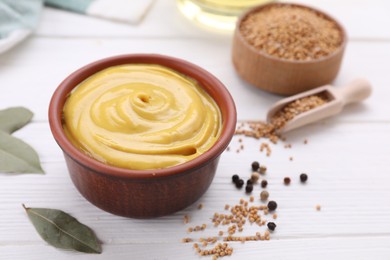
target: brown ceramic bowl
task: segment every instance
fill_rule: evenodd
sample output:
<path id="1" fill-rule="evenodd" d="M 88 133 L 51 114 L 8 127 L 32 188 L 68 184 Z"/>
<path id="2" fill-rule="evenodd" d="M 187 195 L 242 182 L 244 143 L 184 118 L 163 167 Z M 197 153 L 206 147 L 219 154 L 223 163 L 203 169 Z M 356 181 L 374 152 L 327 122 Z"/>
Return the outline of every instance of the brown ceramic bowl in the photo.
<path id="1" fill-rule="evenodd" d="M 234 133 L 236 124 L 236 111 L 233 99 L 223 84 L 216 78 L 204 69 L 183 60 L 166 56 L 149 54 L 132 54 L 107 58 L 94 62 L 79 69 L 66 78 L 59 86 L 52 97 L 49 109 L 49 122 L 53 136 L 63 151 L 71 179 L 78 190 L 85 198 L 98 207 L 106 211 L 117 215 L 135 218 L 151 218 L 170 214 L 185 208 L 195 202 L 205 193 L 212 181 L 216 171 L 220 155 L 228 145 Z M 131 63 L 158 64 L 171 68 L 197 80 L 219 106 L 222 116 L 222 132 L 216 143 L 205 153 L 190 161 L 170 168 L 151 170 L 132 170 L 110 166 L 93 159 L 74 147 L 64 133 L 62 118 L 63 107 L 69 93 L 82 81 L 97 72 L 111 66 Z"/>
<path id="2" fill-rule="evenodd" d="M 337 75 L 340 67 L 347 40 L 346 32 L 339 22 L 327 14 L 314 8 L 299 4 L 285 3 L 271 3 L 260 5 L 250 9 L 239 18 L 234 35 L 232 53 L 232 58 L 235 69 L 242 79 L 263 90 L 278 94 L 287 95 L 293 95 L 313 88 L 331 83 Z M 257 49 L 248 43 L 242 35 L 239 28 L 243 20 L 250 14 L 260 12 L 264 9 L 273 6 L 281 6 L 279 5 L 290 6 L 295 6 L 310 10 L 329 20 L 334 22 L 340 31 L 342 36 L 342 43 L 336 51 L 329 55 L 322 58 L 308 61 L 296 61 L 278 58 Z"/>

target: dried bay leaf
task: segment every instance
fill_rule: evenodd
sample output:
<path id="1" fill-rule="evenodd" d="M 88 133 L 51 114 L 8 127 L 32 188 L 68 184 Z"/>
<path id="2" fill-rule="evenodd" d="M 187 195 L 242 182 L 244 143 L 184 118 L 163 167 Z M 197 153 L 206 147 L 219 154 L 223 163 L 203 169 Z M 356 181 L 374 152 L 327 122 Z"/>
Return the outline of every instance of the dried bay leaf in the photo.
<path id="1" fill-rule="evenodd" d="M 28 109 L 20 107 L 7 108 L 9 109 L 0 110 L 0 172 L 17 173 L 43 173 L 40 163 L 38 154 L 36 152 L 33 148 L 18 138 L 11 136 L 12 133 L 25 125 L 31 120 L 33 113 Z"/>
<path id="2" fill-rule="evenodd" d="M 102 250 L 100 244 L 92 229 L 81 223 L 76 219 L 63 211 L 55 209 L 41 208 L 28 208 L 23 205 L 23 206 L 35 228 L 41 237 L 52 246 L 63 249 L 75 250 L 80 252 L 101 254 Z"/>
<path id="3" fill-rule="evenodd" d="M 39 159 L 38 155 L 33 148 L 21 140 L 10 135 L 0 131 L 0 171 L 4 172 L 13 173 L 44 173 L 40 165 Z"/>
<path id="4" fill-rule="evenodd" d="M 0 131 L 10 134 L 26 125 L 32 118 L 33 117 L 33 113 L 29 110 L 25 108 L 21 107 L 11 107 L 13 108 L 3 109 L 5 110 L 0 110 Z"/>

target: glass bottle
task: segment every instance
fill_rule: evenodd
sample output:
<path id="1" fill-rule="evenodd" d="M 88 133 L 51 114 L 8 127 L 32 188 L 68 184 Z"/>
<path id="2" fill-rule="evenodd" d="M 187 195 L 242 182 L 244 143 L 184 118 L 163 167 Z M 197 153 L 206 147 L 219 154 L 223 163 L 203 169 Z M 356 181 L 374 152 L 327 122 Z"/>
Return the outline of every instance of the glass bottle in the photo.
<path id="1" fill-rule="evenodd" d="M 235 24 L 238 17 L 242 12 L 254 6 L 259 5 L 265 3 L 272 2 L 272 0 L 177 0 L 177 4 L 179 9 L 186 17 L 195 22 L 209 27 L 218 29 L 223 30 L 232 30 L 235 28 Z"/>

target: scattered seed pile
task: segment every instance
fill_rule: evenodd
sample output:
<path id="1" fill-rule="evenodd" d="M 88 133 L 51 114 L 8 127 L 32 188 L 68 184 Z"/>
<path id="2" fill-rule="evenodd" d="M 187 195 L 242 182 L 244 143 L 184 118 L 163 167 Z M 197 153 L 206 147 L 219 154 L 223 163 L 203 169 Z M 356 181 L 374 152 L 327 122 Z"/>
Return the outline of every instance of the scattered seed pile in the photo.
<path id="1" fill-rule="evenodd" d="M 226 242 L 234 242 L 259 241 L 270 240 L 270 231 L 268 230 L 274 231 L 276 227 L 276 224 L 272 222 L 268 222 L 265 217 L 267 215 L 271 212 L 276 210 L 277 206 L 276 202 L 271 201 L 266 205 L 253 205 L 254 201 L 254 197 L 252 195 L 248 201 L 241 198 L 238 204 L 234 205 L 225 205 L 224 210 L 226 212 L 219 213 L 217 212 L 212 216 L 211 221 L 215 228 L 225 227 L 227 231 L 219 230 L 218 233 L 218 237 L 200 237 L 196 243 L 193 238 L 188 237 L 181 239 L 183 243 L 194 243 L 193 246 L 197 253 L 201 256 L 208 256 L 212 255 L 214 259 L 221 257 L 228 256 L 233 253 L 233 248 Z M 256 224 L 260 227 L 267 225 L 268 229 L 263 232 L 259 231 L 250 236 L 236 236 L 236 232 L 243 232 L 244 228 L 247 223 L 252 224 Z M 205 230 L 207 226 L 205 223 L 200 226 L 191 227 L 187 228 L 187 233 L 191 233 L 197 231 L 201 231 Z M 216 244 L 213 248 L 206 248 L 210 245 L 213 245 Z M 276 219 L 276 214 L 274 214 L 272 218 Z M 216 243 L 219 241 L 224 241 L 224 243 Z M 188 217 L 185 216 L 185 224 Z"/>
<path id="2" fill-rule="evenodd" d="M 288 104 L 275 114 L 271 119 L 271 123 L 259 122 L 247 122 L 248 129 L 242 123 L 236 130 L 235 134 L 240 135 L 244 135 L 248 137 L 252 137 L 257 139 L 261 138 L 265 138 L 269 139 L 272 143 L 276 144 L 281 137 L 277 132 L 280 129 L 289 121 L 298 115 L 320 106 L 324 105 L 325 103 L 329 102 L 329 98 L 325 94 L 321 94 L 304 97 L 300 99 L 294 101 Z M 266 150 L 267 157 L 271 155 L 271 149 L 267 143 L 261 143 L 260 151 Z M 286 149 L 287 148 L 291 148 L 291 145 L 287 145 Z M 307 140 L 304 142 L 307 143 Z"/>
<path id="3" fill-rule="evenodd" d="M 312 60 L 321 58 L 329 55 L 339 48 L 342 42 L 342 34 L 336 23 L 323 15 L 309 9 L 302 7 L 290 5 L 274 5 L 257 12 L 253 13 L 247 16 L 242 22 L 240 26 L 240 31 L 248 43 L 257 49 L 265 52 L 270 55 L 280 58 L 290 60 Z"/>
<path id="4" fill-rule="evenodd" d="M 187 237 L 182 239 L 182 243 L 193 243 L 193 247 L 199 256 L 213 256 L 213 259 L 232 255 L 234 249 L 230 245 L 234 242 L 239 242 L 244 243 L 247 241 L 263 241 L 270 240 L 272 232 L 278 227 L 274 221 L 278 216 L 276 212 L 278 205 L 276 201 L 272 200 L 268 200 L 269 196 L 269 191 L 262 190 L 260 194 L 260 204 L 256 203 L 254 195 L 249 197 L 249 201 L 241 198 L 237 204 L 233 205 L 225 204 L 223 212 L 215 212 L 211 219 L 212 226 L 218 229 L 217 236 L 209 237 L 202 237 L 197 240 Z M 259 186 L 263 189 L 267 187 L 268 181 L 264 179 L 267 169 L 264 165 L 260 165 L 256 160 L 251 165 L 252 173 L 246 182 L 245 193 L 252 193 L 254 186 L 260 184 Z M 231 179 L 236 188 L 241 190 L 245 182 L 239 175 L 234 174 Z M 259 229 L 251 235 L 235 235 L 241 233 L 248 224 L 252 226 L 256 225 Z M 187 228 L 187 233 L 203 231 L 208 227 L 207 223 Z M 307 174 L 302 173 L 299 177 L 301 183 L 305 183 L 308 179 Z M 186 214 L 183 221 L 185 224 L 189 223 L 190 217 Z M 284 181 L 285 185 L 288 178 L 290 185 L 291 179 L 285 176 Z M 270 214 L 273 220 L 269 221 L 267 218 Z M 265 225 L 269 230 L 261 230 Z M 207 246 L 213 245 L 212 249 Z M 220 229 L 225 227 L 225 231 Z"/>

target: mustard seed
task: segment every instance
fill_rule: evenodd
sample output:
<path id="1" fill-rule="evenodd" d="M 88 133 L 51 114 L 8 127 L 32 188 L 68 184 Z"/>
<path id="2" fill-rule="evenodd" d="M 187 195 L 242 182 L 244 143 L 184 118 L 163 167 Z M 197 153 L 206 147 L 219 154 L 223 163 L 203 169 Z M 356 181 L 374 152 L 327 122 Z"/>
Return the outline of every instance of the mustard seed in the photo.
<path id="1" fill-rule="evenodd" d="M 269 196 L 269 195 L 268 191 L 262 191 L 260 194 L 260 199 L 263 201 L 267 201 Z"/>
<path id="2" fill-rule="evenodd" d="M 277 203 L 274 201 L 269 201 L 267 205 L 269 211 L 272 211 L 276 210 L 277 206 Z"/>
<path id="3" fill-rule="evenodd" d="M 267 225 L 268 229 L 272 231 L 274 231 L 276 227 L 276 224 L 273 222 L 268 222 Z"/>
<path id="4" fill-rule="evenodd" d="M 304 173 L 303 172 L 300 176 L 300 180 L 303 184 L 304 183 L 307 181 L 308 177 L 308 175 Z"/>
<path id="5" fill-rule="evenodd" d="M 236 174 L 232 176 L 232 182 L 235 183 L 239 180 L 239 176 Z"/>
<path id="6" fill-rule="evenodd" d="M 259 181 L 260 176 L 259 172 L 253 171 L 251 175 L 251 179 L 253 183 L 257 183 L 258 179 Z"/>
<path id="7" fill-rule="evenodd" d="M 242 188 L 243 184 L 244 186 L 244 181 L 241 179 L 240 179 L 235 183 L 237 188 Z"/>
<path id="8" fill-rule="evenodd" d="M 291 183 L 291 179 L 289 177 L 285 177 L 284 179 L 284 183 L 285 185 L 289 185 Z"/>
<path id="9" fill-rule="evenodd" d="M 267 167 L 263 166 L 260 166 L 260 172 L 261 174 L 265 174 L 267 170 Z"/>
<path id="10" fill-rule="evenodd" d="M 278 58 L 289 60 L 310 60 L 319 59 L 329 55 L 338 49 L 342 42 L 342 33 L 335 23 L 331 20 L 313 10 L 297 6 L 285 5 L 273 5 L 269 7 L 261 9 L 261 12 L 254 12 L 247 16 L 242 22 L 239 28 L 245 40 L 256 49 Z"/>
<path id="11" fill-rule="evenodd" d="M 187 215 L 185 215 L 183 220 L 184 224 L 188 224 L 190 220 L 190 217 Z"/>
<path id="12" fill-rule="evenodd" d="M 267 180 L 262 180 L 261 182 L 261 186 L 262 188 L 266 188 L 268 184 Z"/>
<path id="13" fill-rule="evenodd" d="M 253 171 L 258 171 L 260 166 L 259 163 L 260 162 L 255 161 L 253 162 L 252 162 L 251 166 Z"/>

